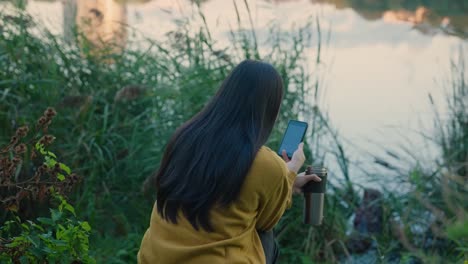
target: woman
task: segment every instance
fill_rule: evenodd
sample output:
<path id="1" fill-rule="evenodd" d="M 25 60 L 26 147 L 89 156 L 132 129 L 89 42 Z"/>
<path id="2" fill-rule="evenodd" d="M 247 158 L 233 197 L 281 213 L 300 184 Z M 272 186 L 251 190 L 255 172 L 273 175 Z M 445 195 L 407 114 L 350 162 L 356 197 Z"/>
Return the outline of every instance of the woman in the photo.
<path id="1" fill-rule="evenodd" d="M 283 150 L 283 156 L 287 163 L 278 156 L 275 152 L 264 146 L 271 132 L 279 112 L 283 94 L 282 80 L 277 71 L 269 64 L 256 61 L 246 60 L 237 66 L 223 82 L 217 93 L 205 107 L 191 119 L 177 129 L 167 145 L 156 178 L 157 199 L 151 217 L 150 225 L 143 238 L 138 256 L 138 263 L 160 263 L 164 264 L 197 263 L 203 264 L 232 263 L 274 263 L 278 251 L 271 231 L 291 203 L 291 193 L 298 190 L 309 180 L 321 181 L 316 175 L 297 174 L 305 160 L 302 142 L 289 161 Z"/>

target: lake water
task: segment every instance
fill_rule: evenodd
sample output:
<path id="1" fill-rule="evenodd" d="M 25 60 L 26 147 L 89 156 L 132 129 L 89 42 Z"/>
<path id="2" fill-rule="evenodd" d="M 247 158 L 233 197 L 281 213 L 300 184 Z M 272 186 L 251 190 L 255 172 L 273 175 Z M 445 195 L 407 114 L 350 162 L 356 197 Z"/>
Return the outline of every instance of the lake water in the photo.
<path id="1" fill-rule="evenodd" d="M 312 16 L 318 16 L 323 33 L 330 32 L 330 41 L 323 50 L 320 74 L 324 92 L 321 104 L 327 109 L 333 125 L 344 139 L 356 170 L 372 163 L 369 153 L 378 153 L 385 149 L 407 147 L 418 155 L 428 158 L 435 153 L 431 147 L 423 144 L 417 131 L 430 132 L 432 114 L 427 93 L 432 94 L 443 110 L 444 82 L 450 75 L 450 59 L 455 57 L 459 48 L 464 47 L 468 52 L 468 0 L 442 0 L 427 1 L 405 0 L 384 1 L 376 0 L 296 0 L 257 1 L 249 0 L 254 25 L 261 38 L 269 22 L 275 19 L 286 29 L 294 25 L 301 25 Z M 175 27 L 173 20 L 192 14 L 197 7 L 187 0 L 122 1 L 104 0 L 93 0 L 33 1 L 29 0 L 25 9 L 46 24 L 53 32 L 66 34 L 67 30 L 74 21 L 71 15 L 75 10 L 78 15 L 99 14 L 108 26 L 101 29 L 110 35 L 117 34 L 121 27 L 114 21 L 122 21 L 148 37 L 158 39 Z M 236 15 L 232 1 L 222 0 L 201 0 L 201 7 L 214 38 L 219 40 L 219 46 L 228 45 L 228 34 L 231 25 L 236 25 Z M 249 23 L 243 1 L 237 1 L 244 23 Z M 305 55 L 315 59 L 312 55 L 313 46 Z M 352 177 L 358 177 L 357 171 Z"/>

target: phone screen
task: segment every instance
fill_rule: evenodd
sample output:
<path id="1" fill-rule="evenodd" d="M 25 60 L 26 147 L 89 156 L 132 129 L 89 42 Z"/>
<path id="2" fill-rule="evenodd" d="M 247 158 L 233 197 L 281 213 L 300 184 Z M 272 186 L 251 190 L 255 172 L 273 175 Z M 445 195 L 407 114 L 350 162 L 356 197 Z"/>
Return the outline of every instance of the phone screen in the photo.
<path id="1" fill-rule="evenodd" d="M 297 150 L 298 146 L 302 141 L 308 126 L 307 123 L 294 120 L 291 120 L 288 125 L 278 152 L 279 155 L 282 156 L 282 149 L 286 150 L 288 157 L 291 157 L 293 153 Z"/>

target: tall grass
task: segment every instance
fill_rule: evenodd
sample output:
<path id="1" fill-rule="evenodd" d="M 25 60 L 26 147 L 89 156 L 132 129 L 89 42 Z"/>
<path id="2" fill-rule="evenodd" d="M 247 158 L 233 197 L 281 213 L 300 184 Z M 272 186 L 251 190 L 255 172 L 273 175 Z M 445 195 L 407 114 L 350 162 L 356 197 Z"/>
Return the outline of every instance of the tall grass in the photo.
<path id="1" fill-rule="evenodd" d="M 403 256 L 415 256 L 428 263 L 460 263 L 468 258 L 468 211 L 467 207 L 468 193 L 467 187 L 468 149 L 468 90 L 465 63 L 466 50 L 460 49 L 457 58 L 451 62 L 451 75 L 445 83 L 446 99 L 447 112 L 440 113 L 438 104 L 430 94 L 429 101 L 434 110 L 434 129 L 432 135 L 424 135 L 427 139 L 439 149 L 439 158 L 429 165 L 419 160 L 418 154 L 414 151 L 409 153 L 408 157 L 400 157 L 393 154 L 388 156 L 385 162 L 387 168 L 393 168 L 392 182 L 399 182 L 400 190 L 388 189 L 384 188 L 386 195 L 384 202 L 389 216 L 389 227 L 380 244 L 382 252 L 399 251 L 404 251 Z M 409 161 L 410 168 L 398 166 L 403 160 Z M 392 243 L 395 239 L 400 243 Z"/>
<path id="2" fill-rule="evenodd" d="M 261 40 L 256 36 L 252 18 L 249 25 L 242 24 L 239 18 L 237 28 L 231 31 L 229 47 L 221 47 L 213 40 L 206 22 L 199 28 L 189 19 L 179 25 L 177 29 L 159 40 L 146 39 L 137 42 L 130 39 L 127 49 L 115 54 L 111 42 L 105 51 L 96 50 L 84 35 L 77 33 L 77 43 L 67 43 L 59 36 L 53 35 L 29 16 L 18 11 L 0 14 L 0 67 L 5 70 L 0 72 L 0 140 L 4 140 L 20 123 L 32 123 L 37 110 L 54 105 L 58 111 L 54 133 L 60 139 L 60 144 L 55 145 L 53 151 L 69 162 L 85 180 L 72 199 L 79 216 L 89 221 L 93 229 L 92 249 L 98 263 L 123 263 L 134 262 L 141 238 L 147 226 L 154 199 L 151 174 L 157 169 L 166 140 L 178 126 L 202 108 L 231 69 L 242 60 L 248 58 L 265 60 L 275 65 L 283 78 L 286 93 L 276 128 L 267 145 L 276 148 L 289 119 L 303 118 L 318 128 L 324 121 L 317 100 L 321 87 L 314 70 L 320 63 L 321 38 L 313 34 L 320 25 L 313 20 L 301 27 L 288 31 L 280 30 L 277 24 L 272 24 L 267 39 Z M 345 232 L 345 215 L 349 215 L 349 210 L 340 205 L 338 196 L 330 195 L 327 200 L 327 222 L 322 229 L 314 229 L 300 224 L 302 202 L 300 198 L 295 199 L 293 208 L 286 215 L 277 228 L 278 237 L 282 246 L 281 262 L 296 263 L 301 259 L 313 259 L 332 262 L 342 250 L 341 240 Z M 317 149 L 327 131 L 311 129 L 307 137 L 309 163 L 324 159 L 325 154 Z M 317 65 L 307 65 L 306 56 L 315 56 Z M 250 9 L 245 1 L 235 6 L 238 17 L 240 8 Z M 317 47 L 311 54 L 309 46 Z M 203 14 L 199 13 L 198 19 L 204 20 Z"/>
<path id="3" fill-rule="evenodd" d="M 154 192 L 151 175 L 157 169 L 166 140 L 178 126 L 202 108 L 231 69 L 244 58 L 261 59 L 271 62 L 279 70 L 285 85 L 285 96 L 279 120 L 268 143 L 269 147 L 276 148 L 289 119 L 303 119 L 310 124 L 306 142 L 307 163 L 330 163 L 332 159 L 337 159 L 340 171 L 334 173 L 327 198 L 324 224 L 319 228 L 302 225 L 302 198 L 294 197 L 293 206 L 274 229 L 281 246 L 280 263 L 336 263 L 350 255 L 346 246 L 349 219 L 359 202 L 351 177 L 347 154 L 320 101 L 323 85 L 317 71 L 321 64 L 322 40 L 319 19 L 314 19 L 298 28 L 283 30 L 272 21 L 266 39 L 259 38 L 251 17 L 245 25 L 239 10 L 246 9 L 250 17 L 248 2 L 233 1 L 238 18 L 236 27 L 230 31 L 230 45 L 223 47 L 213 39 L 203 13 L 199 12 L 194 19 L 202 22 L 200 27 L 192 18 L 178 22 L 178 27 L 162 39 L 154 40 L 139 36 L 139 40 L 130 39 L 125 50 L 115 54 L 115 43 L 107 43 L 99 51 L 78 31 L 75 43 L 68 43 L 53 35 L 29 16 L 17 10 L 0 15 L 0 142 L 5 141 L 20 124 L 33 123 L 38 111 L 52 105 L 60 112 L 55 121 L 54 135 L 61 139 L 51 149 L 60 156 L 85 179 L 72 198 L 79 217 L 89 221 L 93 229 L 91 250 L 99 263 L 133 263 L 143 234 L 147 227 L 154 200 Z M 415 159 L 410 170 L 394 170 L 393 179 L 409 189 L 400 193 L 382 186 L 384 213 L 383 232 L 371 238 L 376 242 L 380 261 L 387 262 L 395 251 L 402 263 L 413 255 L 428 262 L 455 261 L 467 259 L 467 238 L 466 185 L 468 137 L 466 77 L 462 53 L 460 59 L 452 64 L 453 75 L 448 92 L 449 119 L 435 112 L 436 131 L 434 140 L 442 151 L 435 169 Z M 392 154 L 386 164 L 400 161 Z"/>

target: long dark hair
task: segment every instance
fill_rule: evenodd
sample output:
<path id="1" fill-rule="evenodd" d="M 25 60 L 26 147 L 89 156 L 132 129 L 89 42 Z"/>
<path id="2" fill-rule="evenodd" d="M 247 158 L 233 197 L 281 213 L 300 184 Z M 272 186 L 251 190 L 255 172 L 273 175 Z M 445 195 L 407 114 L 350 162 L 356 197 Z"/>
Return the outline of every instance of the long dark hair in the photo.
<path id="1" fill-rule="evenodd" d="M 260 61 L 245 60 L 232 70 L 230 74 L 224 81 L 216 94 L 199 113 L 177 129 L 168 143 L 159 168 L 156 175 L 157 207 L 158 213 L 166 220 L 176 223 L 179 209 L 197 231 L 200 226 L 207 231 L 213 231 L 209 216 L 210 209 L 215 205 L 227 206 L 237 199 L 247 173 L 260 147 L 265 144 L 271 132 L 277 117 L 281 104 L 283 93 L 282 79 L 272 65 Z"/>

